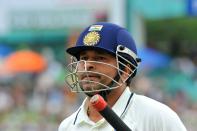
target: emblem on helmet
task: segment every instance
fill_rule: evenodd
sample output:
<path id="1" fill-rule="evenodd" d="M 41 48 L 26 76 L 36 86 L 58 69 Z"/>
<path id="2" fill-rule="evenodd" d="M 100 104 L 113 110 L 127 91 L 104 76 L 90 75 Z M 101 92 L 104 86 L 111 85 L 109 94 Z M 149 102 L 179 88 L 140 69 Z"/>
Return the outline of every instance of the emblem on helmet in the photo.
<path id="1" fill-rule="evenodd" d="M 93 32 L 89 32 L 84 38 L 83 41 L 84 45 L 90 46 L 94 46 L 95 45 L 99 42 L 100 38 L 100 34 L 98 32 L 92 31 Z"/>

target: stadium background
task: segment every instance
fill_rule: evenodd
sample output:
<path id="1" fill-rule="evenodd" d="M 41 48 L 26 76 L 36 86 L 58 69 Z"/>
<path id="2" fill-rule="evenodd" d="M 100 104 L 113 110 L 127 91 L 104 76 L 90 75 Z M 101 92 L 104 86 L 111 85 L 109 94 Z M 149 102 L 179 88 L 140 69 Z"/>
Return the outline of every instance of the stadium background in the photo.
<path id="1" fill-rule="evenodd" d="M 69 61 L 69 57 L 65 52 L 66 47 L 73 45 L 80 31 L 89 24 L 100 21 L 109 21 L 124 26 L 129 30 L 136 41 L 139 55 L 143 60 L 139 68 L 138 76 L 133 80 L 132 86 L 132 90 L 150 97 L 162 102 L 166 104 L 179 114 L 179 115 L 189 131 L 193 131 L 197 130 L 197 62 L 197 18 L 197 0 L 93 0 L 28 0 L 30 1 L 20 0 L 15 1 L 7 0 L 0 0 L 0 131 L 52 131 L 57 130 L 59 124 L 66 116 L 75 111 L 80 104 L 85 95 L 70 93 L 64 82 L 64 78 L 66 74 L 65 66 Z M 19 51 L 21 55 L 17 55 Z"/>

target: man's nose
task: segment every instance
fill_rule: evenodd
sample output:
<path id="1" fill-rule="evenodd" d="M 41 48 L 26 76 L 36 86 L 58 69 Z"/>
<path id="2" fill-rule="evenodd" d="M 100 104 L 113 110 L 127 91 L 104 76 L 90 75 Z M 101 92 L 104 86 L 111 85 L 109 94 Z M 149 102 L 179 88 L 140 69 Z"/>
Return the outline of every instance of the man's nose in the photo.
<path id="1" fill-rule="evenodd" d="M 85 70 L 91 70 L 95 69 L 95 63 L 94 62 L 86 61 L 85 64 Z"/>

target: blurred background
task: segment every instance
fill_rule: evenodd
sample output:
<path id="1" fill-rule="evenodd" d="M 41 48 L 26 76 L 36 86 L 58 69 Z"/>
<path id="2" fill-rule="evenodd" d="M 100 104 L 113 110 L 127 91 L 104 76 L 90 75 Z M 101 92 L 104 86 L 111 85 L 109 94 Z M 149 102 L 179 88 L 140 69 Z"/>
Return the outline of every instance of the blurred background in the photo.
<path id="1" fill-rule="evenodd" d="M 139 68 L 137 77 L 133 79 L 132 86 L 132 90 L 138 93 L 143 94 L 166 104 L 172 108 L 180 117 L 189 131 L 197 131 L 197 0 L 93 0 L 20 0 L 15 1 L 9 0 L 0 0 L 0 131 L 55 131 L 62 120 L 77 109 L 83 100 L 84 95 L 71 93 L 64 80 L 66 73 L 65 67 L 69 60 L 69 56 L 65 53 L 65 49 L 74 44 L 80 32 L 88 25 L 100 21 L 106 21 L 115 23 L 125 27 L 130 31 L 137 44 L 139 56 L 143 59 Z"/>

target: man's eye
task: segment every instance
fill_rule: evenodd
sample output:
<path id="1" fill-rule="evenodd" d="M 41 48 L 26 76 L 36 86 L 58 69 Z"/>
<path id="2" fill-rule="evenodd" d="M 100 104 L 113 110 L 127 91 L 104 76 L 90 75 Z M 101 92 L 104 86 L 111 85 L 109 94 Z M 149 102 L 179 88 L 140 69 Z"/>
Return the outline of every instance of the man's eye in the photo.
<path id="1" fill-rule="evenodd" d="M 100 56 L 96 58 L 96 60 L 101 61 L 106 60 L 106 58 L 101 56 Z"/>
<path id="2" fill-rule="evenodd" d="M 87 60 L 89 58 L 87 57 L 83 56 L 85 57 L 80 57 L 80 60 Z"/>

